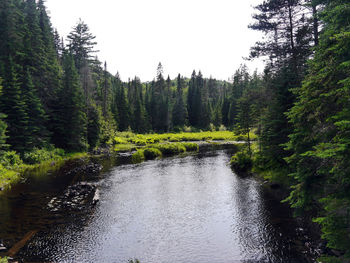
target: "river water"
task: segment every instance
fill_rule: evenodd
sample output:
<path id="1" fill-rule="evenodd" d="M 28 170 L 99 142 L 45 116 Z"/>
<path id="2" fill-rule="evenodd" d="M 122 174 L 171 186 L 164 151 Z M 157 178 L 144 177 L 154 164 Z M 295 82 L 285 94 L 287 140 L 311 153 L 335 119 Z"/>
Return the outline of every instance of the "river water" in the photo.
<path id="1" fill-rule="evenodd" d="M 81 176 L 72 184 L 83 181 L 97 186 L 100 200 L 95 206 L 88 204 L 78 207 L 57 205 L 59 198 L 71 182 L 71 177 L 65 176 L 50 178 L 46 176 L 37 178 L 30 185 L 24 184 L 11 192 L 0 196 L 0 240 L 8 244 L 16 242 L 28 231 L 34 230 L 39 231 L 16 256 L 25 262 L 126 262 L 130 259 L 138 258 L 142 263 L 173 262 L 247 263 L 270 262 L 297 263 L 308 262 L 298 242 L 297 227 L 287 207 L 267 195 L 258 181 L 252 178 L 242 178 L 233 173 L 228 165 L 230 155 L 223 150 L 202 154 L 151 161 L 136 165 L 132 164 L 117 166 L 98 174 Z"/>

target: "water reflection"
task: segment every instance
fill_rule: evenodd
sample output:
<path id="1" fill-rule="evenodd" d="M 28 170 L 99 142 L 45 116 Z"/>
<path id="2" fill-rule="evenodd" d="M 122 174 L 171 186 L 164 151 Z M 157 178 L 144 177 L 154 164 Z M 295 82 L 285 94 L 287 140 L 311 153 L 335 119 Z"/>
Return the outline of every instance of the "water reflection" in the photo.
<path id="1" fill-rule="evenodd" d="M 199 156 L 190 156 L 183 158 L 174 158 L 148 162 L 137 165 L 118 166 L 101 176 L 91 179 L 97 184 L 100 191 L 100 201 L 96 206 L 79 212 L 67 214 L 63 212 L 55 214 L 49 229 L 44 227 L 19 255 L 29 261 L 78 262 L 126 262 L 131 258 L 139 258 L 142 263 L 153 262 L 230 262 L 234 263 L 281 262 L 304 262 L 303 256 L 291 246 L 289 241 L 295 238 L 289 215 L 278 202 L 265 198 L 258 182 L 252 179 L 243 179 L 234 175 L 228 166 L 229 156 L 223 151 Z M 13 219 L 13 215 L 9 208 L 5 209 L 4 215 Z M 279 218 L 272 216 L 271 212 L 281 209 Z M 285 228 L 285 220 L 289 220 L 289 225 Z"/>

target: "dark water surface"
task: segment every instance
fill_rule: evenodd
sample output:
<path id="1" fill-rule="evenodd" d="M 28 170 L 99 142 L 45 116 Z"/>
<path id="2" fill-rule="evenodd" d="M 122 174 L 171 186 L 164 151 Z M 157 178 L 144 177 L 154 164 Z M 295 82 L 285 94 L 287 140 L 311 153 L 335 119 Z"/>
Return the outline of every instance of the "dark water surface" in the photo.
<path id="1" fill-rule="evenodd" d="M 260 183 L 253 178 L 241 178 L 234 174 L 228 166 L 229 156 L 224 150 L 200 155 L 151 161 L 136 165 L 127 165 L 117 166 L 103 173 L 79 177 L 75 183 L 82 181 L 96 184 L 101 199 L 94 207 L 90 203 L 77 207 L 72 204 L 58 205 L 57 201 L 71 182 L 72 178 L 68 176 L 61 176 L 57 178 L 36 178 L 29 188 L 25 184 L 9 193 L 0 195 L 0 238 L 7 244 L 13 244 L 23 237 L 28 231 L 39 230 L 34 238 L 19 252 L 18 257 L 26 262 L 126 262 L 131 258 L 137 258 L 143 263 L 156 262 L 246 263 L 269 262 L 273 263 L 282 262 L 308 262 L 297 245 L 296 224 L 287 208 L 265 194 Z"/>

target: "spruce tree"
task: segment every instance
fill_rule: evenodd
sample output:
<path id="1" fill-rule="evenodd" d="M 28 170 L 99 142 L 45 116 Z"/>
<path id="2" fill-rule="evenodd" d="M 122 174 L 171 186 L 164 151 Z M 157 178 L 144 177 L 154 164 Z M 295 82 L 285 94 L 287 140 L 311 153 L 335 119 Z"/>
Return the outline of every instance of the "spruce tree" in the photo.
<path id="1" fill-rule="evenodd" d="M 65 54 L 63 67 L 64 71 L 63 86 L 59 96 L 59 101 L 60 107 L 58 117 L 59 138 L 55 138 L 56 145 L 70 151 L 85 151 L 87 148 L 87 120 L 85 112 L 84 103 L 82 95 L 82 91 L 77 70 L 75 67 L 73 56 L 70 54 Z"/>
<path id="2" fill-rule="evenodd" d="M 28 124 L 26 134 L 27 132 L 27 148 L 31 149 L 35 147 L 39 148 L 44 146 L 48 144 L 49 140 L 49 134 L 46 127 L 47 117 L 44 110 L 40 100 L 37 94 L 37 90 L 34 86 L 31 75 L 28 68 L 25 77 L 22 88 L 23 92 L 23 99 L 26 104 L 28 120 Z"/>
<path id="3" fill-rule="evenodd" d="M 5 69 L 3 74 L 4 78 L 0 107 L 0 111 L 6 115 L 6 119 L 5 120 L 8 126 L 8 137 L 7 141 L 11 148 L 12 149 L 20 153 L 22 153 L 28 149 L 26 147 L 28 143 L 29 138 L 26 136 L 27 132 L 28 119 L 27 112 L 27 106 L 25 103 L 23 95 L 21 91 L 20 84 L 17 78 L 17 75 L 14 68 L 14 64 L 12 59 L 10 56 L 7 61 Z"/>
<path id="4" fill-rule="evenodd" d="M 184 81 L 180 74 L 179 74 L 177 78 L 177 87 L 176 100 L 172 113 L 172 118 L 173 126 L 176 127 L 182 127 L 185 125 L 186 117 L 186 110 L 184 102 L 183 95 Z"/>
<path id="5" fill-rule="evenodd" d="M 0 155 L 1 157 L 2 153 L 6 148 L 7 147 L 6 142 L 7 137 L 6 134 L 7 125 L 4 121 L 4 120 L 6 117 L 6 115 L 2 113 L 0 113 Z M 0 78 L 0 100 L 1 102 L 2 86 L 2 81 Z"/>
<path id="6" fill-rule="evenodd" d="M 321 258 L 322 262 L 350 262 L 350 230 L 349 226 L 350 214 L 350 197 L 349 193 L 350 185 L 350 103 L 350 26 L 348 20 L 350 16 L 350 1 L 340 0 L 333 1 L 318 1 L 325 5 L 325 9 L 321 16 L 324 23 L 324 28 L 314 57 L 310 63 L 310 71 L 301 87 L 293 89 L 298 98 L 293 108 L 289 111 L 288 116 L 294 128 L 286 148 L 294 153 L 287 159 L 293 170 L 292 176 L 297 180 L 289 199 L 294 207 L 301 211 L 308 209 L 325 209 L 318 213 L 319 217 L 316 221 L 321 224 L 323 233 L 322 237 L 328 241 L 328 247 L 342 251 L 339 257 L 329 257 Z"/>

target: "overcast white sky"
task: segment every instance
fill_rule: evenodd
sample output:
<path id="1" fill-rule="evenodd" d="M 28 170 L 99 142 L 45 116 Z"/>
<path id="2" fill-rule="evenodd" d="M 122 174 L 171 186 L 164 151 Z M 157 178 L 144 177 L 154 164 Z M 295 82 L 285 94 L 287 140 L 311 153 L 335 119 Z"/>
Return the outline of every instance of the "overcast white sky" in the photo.
<path id="1" fill-rule="evenodd" d="M 98 0 L 47 0 L 46 2 L 53 26 L 58 29 L 60 35 L 65 38 L 80 18 L 90 27 L 90 31 L 96 36 L 98 56 L 101 61 L 107 61 L 109 71 L 114 74 L 118 71 L 124 81 L 137 75 L 143 81 L 150 81 L 155 77 L 158 61 L 163 64 L 165 74 L 169 74 L 172 79 L 179 73 L 186 76 L 190 76 L 193 70 L 201 70 L 204 76 L 208 77 L 211 75 L 218 79 L 227 80 L 242 63 L 246 63 L 251 70 L 262 68 L 262 62 L 245 62 L 242 57 L 248 56 L 250 47 L 257 41 L 261 39 L 262 35 L 246 28 L 252 21 L 253 6 L 263 1 L 261 0 Z"/>

